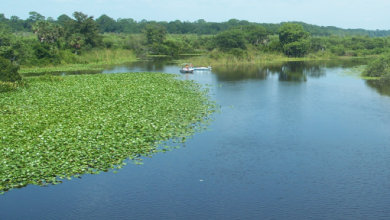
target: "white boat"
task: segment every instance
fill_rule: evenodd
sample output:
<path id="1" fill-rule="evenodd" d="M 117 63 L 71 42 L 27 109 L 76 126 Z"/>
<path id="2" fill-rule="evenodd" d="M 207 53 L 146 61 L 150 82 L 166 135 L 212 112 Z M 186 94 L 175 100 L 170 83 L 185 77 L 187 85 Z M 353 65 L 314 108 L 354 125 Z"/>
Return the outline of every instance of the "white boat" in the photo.
<path id="1" fill-rule="evenodd" d="M 207 66 L 209 67 L 193 67 L 193 71 L 194 70 L 200 71 L 198 70 L 210 71 L 211 70 L 211 66 Z"/>
<path id="2" fill-rule="evenodd" d="M 183 68 L 179 70 L 181 71 L 179 72 L 184 73 L 193 73 L 194 69 L 190 68 Z"/>
<path id="3" fill-rule="evenodd" d="M 185 63 L 181 64 L 181 67 L 180 72 L 183 73 L 193 73 L 194 70 L 191 63 Z"/>

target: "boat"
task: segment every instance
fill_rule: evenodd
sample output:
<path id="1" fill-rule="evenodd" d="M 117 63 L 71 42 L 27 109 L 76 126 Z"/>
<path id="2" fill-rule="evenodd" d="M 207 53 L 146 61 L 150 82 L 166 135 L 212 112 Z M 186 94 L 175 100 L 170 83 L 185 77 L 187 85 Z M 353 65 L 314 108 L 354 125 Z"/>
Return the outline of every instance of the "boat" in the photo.
<path id="1" fill-rule="evenodd" d="M 185 67 L 179 70 L 181 71 L 179 72 L 184 73 L 193 73 L 194 69 L 190 68 L 185 68 Z"/>
<path id="2" fill-rule="evenodd" d="M 193 73 L 194 69 L 192 68 L 192 64 L 188 63 L 184 63 L 180 65 L 182 66 L 181 67 L 180 72 L 183 73 Z"/>
<path id="3" fill-rule="evenodd" d="M 193 73 L 195 71 L 209 71 L 211 70 L 211 66 L 205 67 L 192 67 L 192 64 L 190 63 L 183 63 L 185 64 L 181 64 L 181 67 L 180 72 L 183 73 Z"/>
<path id="4" fill-rule="evenodd" d="M 210 71 L 211 70 L 211 66 L 207 66 L 209 67 L 193 67 L 193 70 L 200 71 Z"/>

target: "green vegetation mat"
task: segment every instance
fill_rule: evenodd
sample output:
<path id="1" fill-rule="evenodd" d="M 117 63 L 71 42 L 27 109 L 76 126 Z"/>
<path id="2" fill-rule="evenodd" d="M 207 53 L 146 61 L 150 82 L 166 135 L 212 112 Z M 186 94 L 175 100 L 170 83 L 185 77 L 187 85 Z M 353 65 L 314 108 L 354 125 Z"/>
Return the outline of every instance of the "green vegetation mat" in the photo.
<path id="1" fill-rule="evenodd" d="M 208 124 L 212 121 L 211 114 L 217 111 L 217 106 L 208 94 L 208 90 L 193 81 L 186 81 L 179 79 L 177 75 L 158 73 L 125 73 L 118 74 L 81 75 L 60 77 L 46 76 L 27 78 L 29 87 L 6 93 L 0 93 L 0 193 L 13 188 L 21 187 L 31 184 L 41 185 L 61 183 L 60 179 L 76 176 L 87 173 L 97 173 L 111 169 L 120 169 L 127 158 L 137 161 L 140 156 L 146 156 L 164 150 L 161 144 L 165 141 L 171 140 L 183 142 L 197 131 L 204 130 Z"/>
<path id="2" fill-rule="evenodd" d="M 60 72 L 71 71 L 90 70 L 103 70 L 104 68 L 95 64 L 72 64 L 74 65 L 69 65 L 56 67 L 52 67 L 36 68 L 25 68 L 21 69 L 18 71 L 20 74 L 31 73 L 49 73 Z"/>

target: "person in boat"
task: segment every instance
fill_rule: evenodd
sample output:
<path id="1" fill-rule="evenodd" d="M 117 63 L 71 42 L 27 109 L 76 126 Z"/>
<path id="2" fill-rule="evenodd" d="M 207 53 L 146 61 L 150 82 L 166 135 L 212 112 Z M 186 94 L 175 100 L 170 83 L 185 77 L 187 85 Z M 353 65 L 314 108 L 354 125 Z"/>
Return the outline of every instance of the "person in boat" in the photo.
<path id="1" fill-rule="evenodd" d="M 187 65 L 184 67 L 188 70 L 189 70 L 189 66 Z"/>

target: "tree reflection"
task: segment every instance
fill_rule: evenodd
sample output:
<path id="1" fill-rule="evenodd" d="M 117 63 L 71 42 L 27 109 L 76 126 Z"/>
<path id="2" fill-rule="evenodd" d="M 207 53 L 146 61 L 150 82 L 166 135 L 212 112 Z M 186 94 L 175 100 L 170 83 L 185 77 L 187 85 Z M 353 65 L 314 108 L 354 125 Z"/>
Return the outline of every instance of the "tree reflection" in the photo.
<path id="1" fill-rule="evenodd" d="M 288 62 L 284 64 L 279 71 L 279 81 L 293 81 L 302 82 L 307 81 L 306 74 L 304 74 L 304 71 L 305 67 L 304 62 Z"/>
<path id="2" fill-rule="evenodd" d="M 222 81 L 234 81 L 252 79 L 258 79 L 263 80 L 267 78 L 268 76 L 278 74 L 278 81 L 288 81 L 303 82 L 307 81 L 307 78 L 318 78 L 326 75 L 325 69 L 328 68 L 328 65 L 333 67 L 340 66 L 342 62 L 332 62 L 328 63 L 323 61 L 321 62 L 305 62 L 293 62 L 275 63 L 271 63 L 259 65 L 231 65 L 219 66 L 213 67 L 213 73 L 215 73 L 218 79 Z"/>
<path id="3" fill-rule="evenodd" d="M 251 79 L 256 79 L 263 80 L 267 78 L 267 68 L 257 65 L 225 65 L 223 66 L 219 66 L 213 67 L 213 73 L 215 73 L 219 81 L 235 81 Z"/>
<path id="4" fill-rule="evenodd" d="M 378 80 L 367 80 L 366 83 L 366 85 L 378 92 L 379 94 L 383 95 L 390 96 L 390 85 L 388 81 Z"/>

